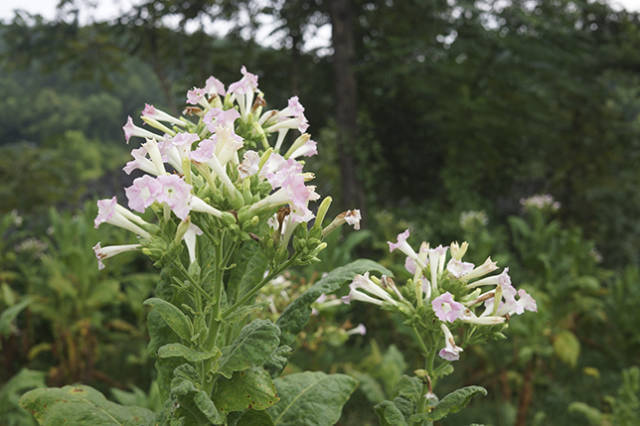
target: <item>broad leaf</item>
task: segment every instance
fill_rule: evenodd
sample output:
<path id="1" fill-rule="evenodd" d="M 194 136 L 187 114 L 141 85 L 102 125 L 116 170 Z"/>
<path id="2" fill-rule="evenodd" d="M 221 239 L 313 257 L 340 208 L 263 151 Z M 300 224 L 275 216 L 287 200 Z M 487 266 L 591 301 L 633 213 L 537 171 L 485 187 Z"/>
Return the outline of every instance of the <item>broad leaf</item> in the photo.
<path id="1" fill-rule="evenodd" d="M 158 353 L 158 357 L 161 358 L 180 357 L 194 363 L 206 360 L 212 358 L 220 357 L 220 351 L 217 347 L 215 351 L 207 352 L 201 352 L 178 343 L 170 343 L 172 344 L 167 344 L 159 348 Z"/>
<path id="2" fill-rule="evenodd" d="M 39 424 L 52 426 L 65 424 L 74 425 L 90 425 L 94 426 L 107 425 L 152 425 L 156 416 L 149 410 L 138 407 L 123 406 L 109 401 L 98 391 L 88 386 L 77 385 L 60 388 L 52 388 L 36 389 L 24 394 L 20 400 L 20 404 L 35 417 Z"/>
<path id="3" fill-rule="evenodd" d="M 342 408 L 357 385 L 357 381 L 349 376 L 341 374 L 328 375 L 321 372 L 304 372 L 290 375 L 274 380 L 280 399 L 279 403 L 267 409 L 273 421 L 274 425 L 295 426 L 303 424 L 310 426 L 327 426 L 335 424 L 340 419 Z"/>
<path id="4" fill-rule="evenodd" d="M 367 259 L 360 259 L 332 271 L 316 283 L 288 306 L 276 322 L 282 333 L 282 338 L 283 344 L 292 345 L 295 340 L 295 335 L 302 330 L 308 321 L 311 314 L 311 304 L 322 294 L 329 294 L 334 292 L 340 288 L 344 283 L 352 280 L 354 276 L 368 271 L 375 272 L 392 276 L 392 272 L 375 262 Z"/>
<path id="5" fill-rule="evenodd" d="M 413 422 L 428 420 L 426 421 L 436 421 L 441 419 L 450 414 L 458 412 L 468 404 L 473 396 L 480 394 L 487 396 L 487 390 L 479 386 L 468 386 L 456 390 L 448 394 L 438 402 L 431 412 L 411 416 L 410 421 Z"/>
<path id="6" fill-rule="evenodd" d="M 192 327 L 191 323 L 187 317 L 179 308 L 168 302 L 162 299 L 156 298 L 149 298 L 144 303 L 145 305 L 149 305 L 157 312 L 158 312 L 167 325 L 181 338 L 185 340 L 190 340 Z"/>
<path id="7" fill-rule="evenodd" d="M 227 378 L 231 378 L 232 373 L 236 371 L 241 371 L 254 366 L 262 366 L 271 356 L 278 347 L 279 341 L 280 331 L 277 326 L 268 320 L 257 319 L 244 327 L 232 344 L 223 348 L 219 366 L 219 372 Z"/>
<path id="8" fill-rule="evenodd" d="M 212 398 L 216 406 L 224 414 L 234 411 L 240 411 L 248 409 L 263 410 L 277 403 L 279 399 L 273 382 L 267 371 L 259 367 L 255 367 L 248 370 L 235 372 L 230 380 L 221 378 L 217 381 Z"/>
<path id="9" fill-rule="evenodd" d="M 216 424 L 220 424 L 224 422 L 224 418 L 206 392 L 198 388 L 199 376 L 193 367 L 187 364 L 184 364 L 175 369 L 173 380 L 171 382 L 171 396 L 176 402 L 173 416 L 177 418 L 183 417 L 189 420 L 184 424 L 206 424 L 211 423 Z"/>
<path id="10" fill-rule="evenodd" d="M 388 400 L 385 400 L 378 404 L 374 407 L 375 411 L 378 418 L 381 426 L 406 426 L 407 424 L 404 416 L 401 411 L 397 408 L 393 402 Z"/>

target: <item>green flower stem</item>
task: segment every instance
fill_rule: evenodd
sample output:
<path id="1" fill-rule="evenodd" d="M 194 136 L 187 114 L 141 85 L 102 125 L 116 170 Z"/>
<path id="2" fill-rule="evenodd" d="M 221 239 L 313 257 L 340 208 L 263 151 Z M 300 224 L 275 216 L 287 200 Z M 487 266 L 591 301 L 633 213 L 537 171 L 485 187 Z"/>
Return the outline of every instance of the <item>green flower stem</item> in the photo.
<path id="1" fill-rule="evenodd" d="M 179 260 L 174 258 L 174 263 L 182 274 L 193 286 L 195 288 L 208 300 L 210 301 L 211 297 L 202 287 L 199 283 L 194 280 L 185 268 L 183 264 Z"/>
<path id="2" fill-rule="evenodd" d="M 230 307 L 222 314 L 222 319 L 227 318 L 231 314 L 238 308 L 242 306 L 253 298 L 260 289 L 281 272 L 286 269 L 294 262 L 298 255 L 298 252 L 289 259 L 283 264 L 270 273 L 256 286 L 248 292 L 239 300 Z"/>

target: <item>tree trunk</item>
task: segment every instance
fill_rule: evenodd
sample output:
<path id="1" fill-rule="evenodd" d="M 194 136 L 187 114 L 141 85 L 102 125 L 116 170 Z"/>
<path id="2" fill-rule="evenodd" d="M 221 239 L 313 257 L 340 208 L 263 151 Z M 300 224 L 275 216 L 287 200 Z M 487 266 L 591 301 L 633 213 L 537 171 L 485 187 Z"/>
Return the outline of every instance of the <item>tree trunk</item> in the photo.
<path id="1" fill-rule="evenodd" d="M 337 151 L 339 156 L 342 191 L 342 206 L 346 208 L 361 208 L 364 218 L 364 196 L 361 185 L 359 184 L 352 154 L 352 149 L 357 139 L 357 116 L 356 83 L 355 75 L 352 64 L 354 55 L 353 15 L 350 0 L 328 0 L 332 27 L 333 66 L 335 75 L 336 103 Z"/>

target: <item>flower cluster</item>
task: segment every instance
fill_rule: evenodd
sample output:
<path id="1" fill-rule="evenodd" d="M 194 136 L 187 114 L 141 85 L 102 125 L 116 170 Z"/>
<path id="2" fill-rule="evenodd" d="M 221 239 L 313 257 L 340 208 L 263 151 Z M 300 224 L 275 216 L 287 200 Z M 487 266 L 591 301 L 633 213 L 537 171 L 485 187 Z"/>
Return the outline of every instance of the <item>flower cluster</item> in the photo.
<path id="1" fill-rule="evenodd" d="M 543 210 L 557 211 L 562 206 L 559 202 L 554 200 L 550 194 L 539 194 L 528 197 L 520 199 L 520 204 L 524 207 L 529 209 L 533 208 Z"/>
<path id="2" fill-rule="evenodd" d="M 413 277 L 399 289 L 391 278 L 384 276 L 380 278 L 373 277 L 368 274 L 358 275 L 352 281 L 349 294 L 342 299 L 346 303 L 355 300 L 370 303 L 403 313 L 408 316 L 423 315 L 422 321 L 434 317 L 434 322 L 423 321 L 428 324 L 437 323 L 437 332 L 441 334 L 445 345 L 439 352 L 440 357 L 450 361 L 459 359 L 459 354 L 463 349 L 457 345 L 449 327 L 466 325 L 475 326 L 489 326 L 503 324 L 511 315 L 519 315 L 527 311 L 537 311 L 536 301 L 523 289 L 516 290 L 513 286 L 506 267 L 500 274 L 488 275 L 498 269 L 497 264 L 489 258 L 479 266 L 462 260 L 468 248 L 468 244 L 454 242 L 447 246 L 431 247 L 424 241 L 416 252 L 407 241 L 410 235 L 409 229 L 398 235 L 396 242 L 388 242 L 390 252 L 399 251 L 406 255 L 405 268 Z M 451 254 L 447 262 L 447 253 Z"/>
<path id="3" fill-rule="evenodd" d="M 308 126 L 303 107 L 296 96 L 290 98 L 286 107 L 280 110 L 262 111 L 266 104 L 258 86 L 258 77 L 242 66 L 241 79 L 225 87 L 221 81 L 212 76 L 207 79 L 204 87 L 195 87 L 188 91 L 186 98 L 188 106 L 179 118 L 150 105 L 146 105 L 140 119 L 153 130 L 137 126 L 130 116 L 123 128 L 126 142 L 141 137 L 143 144 L 131 151 L 132 158 L 123 169 L 125 173 L 142 172 L 125 191 L 128 208 L 118 204 L 115 197 L 98 201 L 99 212 L 95 220 L 96 227 L 105 222 L 128 230 L 139 236 L 136 244 L 106 247 L 97 244 L 94 249 L 101 268 L 103 260 L 125 251 L 136 250 L 149 246 L 161 227 L 141 217 L 150 208 L 165 224 L 172 214 L 180 221 L 175 238 L 185 243 L 191 263 L 196 261 L 196 239 L 204 232 L 193 220 L 202 214 L 215 219 L 219 227 L 236 226 L 246 231 L 264 220 L 275 221 L 279 244 L 287 244 L 297 226 L 315 218 L 308 204 L 320 198 L 314 186 L 308 184 L 314 174 L 304 172 L 300 158 L 317 155 L 317 145 L 306 132 Z M 344 221 L 358 229 L 360 212 L 343 215 Z M 289 132 L 298 132 L 293 141 L 287 144 Z"/>

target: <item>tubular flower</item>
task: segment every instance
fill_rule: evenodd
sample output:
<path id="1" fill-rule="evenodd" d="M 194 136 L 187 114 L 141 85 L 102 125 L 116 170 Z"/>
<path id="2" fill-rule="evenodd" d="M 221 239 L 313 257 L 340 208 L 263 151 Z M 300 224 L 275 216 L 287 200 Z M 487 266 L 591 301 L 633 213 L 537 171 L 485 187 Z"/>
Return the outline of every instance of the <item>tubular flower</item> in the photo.
<path id="1" fill-rule="evenodd" d="M 497 269 L 497 263 L 492 261 L 490 257 L 485 260 L 485 261 L 482 265 L 478 266 L 468 273 L 460 277 L 461 281 L 468 282 L 474 278 L 478 278 L 492 272 Z"/>
<path id="2" fill-rule="evenodd" d="M 191 265 L 196 261 L 196 238 L 204 233 L 198 226 L 191 223 L 189 223 L 187 230 L 182 238 L 186 245 Z"/>
<path id="3" fill-rule="evenodd" d="M 463 351 L 463 349 L 457 346 L 455 342 L 454 338 L 452 334 L 445 324 L 441 324 L 441 329 L 444 335 L 445 343 L 445 347 L 438 352 L 440 357 L 449 361 L 454 361 L 459 360 L 459 353 Z"/>
<path id="4" fill-rule="evenodd" d="M 145 107 L 142 112 L 142 118 L 148 118 L 159 121 L 163 121 L 171 123 L 179 126 L 183 126 L 186 124 L 178 119 L 163 111 L 156 108 L 152 105 L 148 104 L 145 104 Z"/>
<path id="5" fill-rule="evenodd" d="M 217 127 L 224 127 L 228 128 L 233 129 L 235 120 L 241 117 L 237 110 L 233 108 L 227 110 L 223 110 L 220 108 L 211 108 L 204 116 L 203 120 L 207 127 L 210 132 L 216 132 Z"/>
<path id="6" fill-rule="evenodd" d="M 390 294 L 382 288 L 375 282 L 369 278 L 369 273 L 365 273 L 364 275 L 356 275 L 350 285 L 350 291 L 348 295 L 342 298 L 344 303 L 350 303 L 351 300 L 355 300 L 378 305 L 382 305 L 386 303 L 390 305 L 397 306 L 398 302 L 392 298 Z"/>
<path id="7" fill-rule="evenodd" d="M 138 250 L 141 246 L 140 244 L 120 245 L 114 245 L 110 246 L 102 247 L 100 242 L 93 246 L 94 253 L 98 261 L 98 269 L 100 270 L 104 269 L 105 265 L 102 261 L 106 259 L 125 252 Z"/>
<path id="8" fill-rule="evenodd" d="M 137 225 L 146 224 L 146 222 L 125 208 L 118 205 L 115 195 L 112 199 L 107 199 L 99 200 L 97 203 L 99 210 L 94 222 L 95 229 L 100 225 L 105 222 L 128 230 L 136 234 L 148 239 L 151 237 L 149 233 Z"/>
<path id="9" fill-rule="evenodd" d="M 353 335 L 358 334 L 364 336 L 366 333 L 366 328 L 364 324 L 360 323 L 359 325 L 352 329 L 346 331 L 347 335 Z"/>
<path id="10" fill-rule="evenodd" d="M 125 193 L 128 199 L 128 204 L 131 209 L 142 213 L 151 205 L 155 202 L 162 191 L 162 185 L 155 179 L 148 175 L 143 176 L 134 180 L 132 185 L 126 188 L 125 189 Z"/>
<path id="11" fill-rule="evenodd" d="M 180 219 L 185 220 L 190 210 L 189 206 L 191 199 L 191 190 L 192 186 L 188 184 L 181 178 L 175 175 L 164 175 L 158 177 L 157 180 L 161 186 L 161 191 L 157 197 L 157 201 L 161 203 L 166 203 L 176 215 Z"/>
<path id="12" fill-rule="evenodd" d="M 232 95 L 232 99 L 237 101 L 240 111 L 241 117 L 244 119 L 251 113 L 251 109 L 254 97 L 254 94 L 258 87 L 258 77 L 255 75 L 247 71 L 245 66 L 243 65 L 241 69 L 243 76 L 240 80 L 231 84 L 228 89 L 228 93 Z"/>
<path id="13" fill-rule="evenodd" d="M 249 150 L 244 153 L 243 157 L 243 161 L 238 165 L 238 171 L 241 178 L 245 178 L 253 175 L 257 173 L 259 169 L 260 156 L 256 151 Z"/>
<path id="14" fill-rule="evenodd" d="M 454 301 L 452 293 L 446 292 L 432 300 L 432 307 L 436 315 L 441 321 L 452 322 L 461 317 L 462 314 L 465 308 L 461 303 Z"/>
<path id="15" fill-rule="evenodd" d="M 126 143 L 128 144 L 131 137 L 140 137 L 154 139 L 160 139 L 161 136 L 137 126 L 133 123 L 133 119 L 128 115 L 127 123 L 123 126 L 123 130 L 125 135 Z"/>

